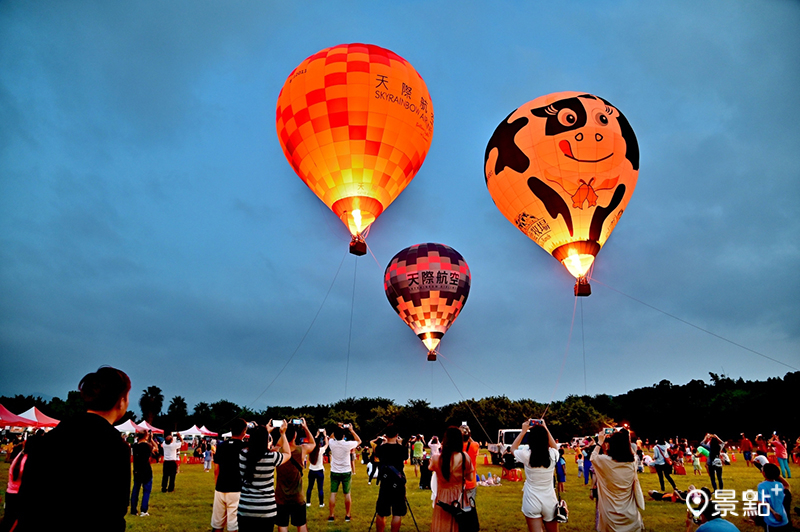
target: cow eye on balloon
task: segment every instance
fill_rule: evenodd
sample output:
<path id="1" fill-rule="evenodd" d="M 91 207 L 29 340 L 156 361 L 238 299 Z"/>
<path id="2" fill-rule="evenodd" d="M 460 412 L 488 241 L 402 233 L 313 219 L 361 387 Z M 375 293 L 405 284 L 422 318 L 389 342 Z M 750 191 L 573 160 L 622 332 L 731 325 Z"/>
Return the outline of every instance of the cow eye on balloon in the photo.
<path id="1" fill-rule="evenodd" d="M 573 92 L 547 95 L 527 103 L 513 112 L 498 126 L 487 147 L 485 159 L 486 182 L 497 206 L 511 222 L 565 265 L 571 274 L 583 282 L 599 250 L 605 242 L 625 208 L 634 188 L 638 174 L 639 152 L 635 134 L 623 114 L 605 100 L 593 95 Z"/>

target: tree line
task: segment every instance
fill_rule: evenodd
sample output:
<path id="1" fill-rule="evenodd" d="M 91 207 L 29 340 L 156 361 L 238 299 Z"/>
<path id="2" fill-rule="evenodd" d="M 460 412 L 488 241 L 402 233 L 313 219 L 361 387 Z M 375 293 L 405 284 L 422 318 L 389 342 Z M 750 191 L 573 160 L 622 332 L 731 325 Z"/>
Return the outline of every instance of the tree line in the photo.
<path id="1" fill-rule="evenodd" d="M 162 390 L 155 385 L 143 389 L 138 401 L 141 416 L 130 410 L 123 419 L 143 420 L 168 431 L 185 430 L 194 424 L 222 433 L 227 431 L 232 420 L 238 417 L 262 423 L 272 419 L 306 418 L 311 428 L 332 428 L 338 422 L 353 423 L 363 438 L 375 438 L 390 424 L 397 426 L 401 434 L 441 434 L 446 426 L 468 422 L 477 441 L 495 442 L 499 429 L 518 428 L 524 419 L 544 416 L 553 435 L 561 441 L 568 441 L 571 437 L 595 434 L 603 427 L 626 423 L 642 438 L 678 437 L 699 440 L 709 431 L 725 439 L 736 439 L 743 431 L 752 438 L 756 433 L 770 434 L 774 431 L 795 438 L 800 427 L 800 372 L 789 372 L 782 378 L 776 377 L 761 381 L 734 380 L 727 376 L 709 373 L 709 381 L 693 380 L 681 386 L 664 380 L 649 387 L 638 388 L 621 395 L 572 395 L 548 405 L 528 399 L 512 400 L 504 396 L 471 399 L 434 408 L 425 400 L 409 400 L 404 406 L 385 398 L 348 398 L 332 404 L 293 406 L 271 406 L 258 412 L 223 399 L 213 403 L 198 402 L 190 412 L 185 398 L 175 395 L 166 406 Z M 0 403 L 17 414 L 35 406 L 45 414 L 58 419 L 67 419 L 85 410 L 79 392 L 70 390 L 65 401 L 56 397 L 49 401 L 31 396 L 0 397 Z M 132 392 L 132 405 L 136 394 Z"/>

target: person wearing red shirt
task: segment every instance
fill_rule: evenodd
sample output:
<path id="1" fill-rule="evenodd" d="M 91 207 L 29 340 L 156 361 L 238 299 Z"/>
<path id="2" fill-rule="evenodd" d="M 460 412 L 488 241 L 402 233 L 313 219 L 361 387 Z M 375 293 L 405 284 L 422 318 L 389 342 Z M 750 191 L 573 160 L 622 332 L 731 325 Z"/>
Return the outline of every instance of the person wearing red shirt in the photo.
<path id="1" fill-rule="evenodd" d="M 742 451 L 745 462 L 747 467 L 750 467 L 752 462 L 752 456 L 753 444 L 742 432 L 741 436 L 740 449 Z"/>
<path id="2" fill-rule="evenodd" d="M 463 449 L 469 457 L 471 462 L 477 470 L 477 458 L 480 447 L 480 445 L 472 439 L 470 429 L 467 424 L 462 424 L 460 428 L 464 440 Z M 477 493 L 477 481 L 475 475 L 465 478 L 465 494 L 467 500 L 475 500 Z M 470 504 L 474 505 L 474 502 Z"/>

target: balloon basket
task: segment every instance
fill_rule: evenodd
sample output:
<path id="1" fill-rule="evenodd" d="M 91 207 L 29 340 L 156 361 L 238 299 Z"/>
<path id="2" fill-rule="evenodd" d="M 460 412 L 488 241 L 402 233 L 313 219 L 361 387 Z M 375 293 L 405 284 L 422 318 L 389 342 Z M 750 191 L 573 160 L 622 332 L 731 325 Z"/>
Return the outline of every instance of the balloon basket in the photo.
<path id="1" fill-rule="evenodd" d="M 367 247 L 366 242 L 362 239 L 358 239 L 354 236 L 349 245 L 349 252 L 354 255 L 359 256 L 365 255 L 367 251 Z"/>
<path id="2" fill-rule="evenodd" d="M 437 353 L 434 351 L 429 351 L 427 356 L 427 360 L 430 361 L 436 361 L 437 359 Z"/>
<path id="3" fill-rule="evenodd" d="M 591 286 L 585 278 L 580 278 L 576 283 L 574 287 L 574 293 L 576 297 L 586 297 L 591 295 Z"/>

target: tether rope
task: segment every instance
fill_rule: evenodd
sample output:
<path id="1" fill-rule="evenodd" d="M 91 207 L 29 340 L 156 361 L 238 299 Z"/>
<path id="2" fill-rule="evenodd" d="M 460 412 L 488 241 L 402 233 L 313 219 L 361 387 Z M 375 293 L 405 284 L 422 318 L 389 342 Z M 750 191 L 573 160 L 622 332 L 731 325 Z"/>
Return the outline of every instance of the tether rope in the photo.
<path id="1" fill-rule="evenodd" d="M 358 261 L 356 258 L 355 262 L 353 282 L 351 302 L 350 323 L 348 338 L 348 340 L 346 370 L 344 396 L 345 400 L 348 397 L 347 392 L 349 372 L 349 362 L 351 347 L 351 341 L 353 324 L 354 306 L 356 283 L 356 278 Z"/>
<path id="2" fill-rule="evenodd" d="M 274 383 L 283 372 L 299 350 L 311 330 L 327 300 L 342 267 L 344 260 L 347 255 L 347 250 L 343 255 L 334 277 L 324 297 L 320 306 L 310 324 L 300 340 L 297 346 L 283 366 L 273 379 L 261 393 L 250 403 L 240 410 L 239 414 L 235 415 L 228 423 L 240 415 L 245 409 L 250 407 L 267 392 Z"/>
<path id="3" fill-rule="evenodd" d="M 454 361 L 449 359 L 438 353 L 439 355 L 448 360 L 448 362 L 452 364 L 465 373 L 474 379 L 488 388 L 489 390 L 498 395 L 503 395 L 502 393 L 496 390 L 467 371 L 461 366 Z"/>
<path id="4" fill-rule="evenodd" d="M 487 438 L 487 441 L 491 441 L 492 439 L 480 421 L 475 413 L 472 409 L 450 374 L 447 370 L 442 361 L 441 353 L 439 353 L 439 362 L 446 374 L 451 381 L 461 397 L 464 404 L 465 404 Z"/>
<path id="5" fill-rule="evenodd" d="M 771 357 L 740 344 L 708 330 L 693 324 L 681 318 L 660 309 L 614 288 L 592 277 L 592 282 L 598 283 L 615 292 L 654 310 L 705 333 L 759 356 L 787 367 L 799 372 L 799 369 L 786 363 Z"/>
<path id="6" fill-rule="evenodd" d="M 583 356 L 584 390 L 584 395 L 588 395 L 586 369 L 586 360 L 585 339 L 585 335 L 583 313 L 583 299 L 580 303 L 581 325 L 582 346 Z"/>
<path id="7" fill-rule="evenodd" d="M 553 401 L 553 399 L 560 383 L 569 350 L 573 330 L 577 305 L 578 296 L 575 296 L 575 302 L 574 302 L 572 318 L 565 351 L 562 360 L 556 383 L 547 406 L 541 416 L 543 420 Z"/>

